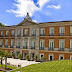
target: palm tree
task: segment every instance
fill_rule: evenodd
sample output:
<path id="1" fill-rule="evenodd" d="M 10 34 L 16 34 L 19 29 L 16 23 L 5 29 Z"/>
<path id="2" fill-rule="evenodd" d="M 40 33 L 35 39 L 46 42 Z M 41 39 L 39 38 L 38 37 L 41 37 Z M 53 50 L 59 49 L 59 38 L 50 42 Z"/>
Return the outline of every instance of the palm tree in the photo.
<path id="1" fill-rule="evenodd" d="M 5 70 L 7 66 L 7 59 L 9 55 L 9 53 L 8 52 L 4 52 L 5 62 Z"/>

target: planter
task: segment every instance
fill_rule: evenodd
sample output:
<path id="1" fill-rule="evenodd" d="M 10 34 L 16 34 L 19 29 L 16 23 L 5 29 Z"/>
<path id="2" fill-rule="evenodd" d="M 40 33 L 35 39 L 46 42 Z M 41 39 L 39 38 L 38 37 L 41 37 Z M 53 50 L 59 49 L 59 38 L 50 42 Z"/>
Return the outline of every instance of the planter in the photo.
<path id="1" fill-rule="evenodd" d="M 30 61 L 28 59 L 25 60 Z"/>
<path id="2" fill-rule="evenodd" d="M 14 59 L 13 55 L 12 58 Z"/>

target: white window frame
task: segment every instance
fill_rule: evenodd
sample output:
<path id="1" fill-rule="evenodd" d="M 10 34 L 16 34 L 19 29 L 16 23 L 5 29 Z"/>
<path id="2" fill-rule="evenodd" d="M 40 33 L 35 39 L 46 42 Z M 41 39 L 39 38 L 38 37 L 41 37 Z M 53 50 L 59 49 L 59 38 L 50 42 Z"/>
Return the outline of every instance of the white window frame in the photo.
<path id="1" fill-rule="evenodd" d="M 72 55 L 70 55 L 70 60 L 72 60 Z"/>
<path id="2" fill-rule="evenodd" d="M 1 31 L 1 35 L 3 35 L 3 31 Z"/>
<path id="3" fill-rule="evenodd" d="M 11 39 L 11 46 L 13 46 L 14 46 L 14 39 Z M 12 41 L 13 41 L 13 45 L 12 45 Z"/>
<path id="4" fill-rule="evenodd" d="M 31 33 L 36 35 L 36 29 L 33 29 L 32 31 L 33 32 Z"/>
<path id="5" fill-rule="evenodd" d="M 35 41 L 32 41 L 32 47 L 36 47 L 34 45 Z"/>
<path id="6" fill-rule="evenodd" d="M 20 46 L 21 45 L 20 41 L 18 41 L 17 44 L 17 46 Z M 18 44 L 20 43 L 20 45 Z"/>
<path id="7" fill-rule="evenodd" d="M 6 35 L 10 34 L 9 33 L 8 29 L 6 32 Z"/>
<path id="8" fill-rule="evenodd" d="M 48 54 L 49 56 L 48 60 L 50 61 L 50 56 L 52 56 L 52 60 L 54 60 L 54 54 Z"/>
<path id="9" fill-rule="evenodd" d="M 8 39 L 5 39 L 5 45 L 8 46 Z"/>
<path id="10" fill-rule="evenodd" d="M 18 29 L 18 35 L 21 35 L 21 29 Z"/>
<path id="11" fill-rule="evenodd" d="M 25 29 L 25 30 L 24 34 L 27 35 L 28 35 L 28 29 Z"/>
<path id="12" fill-rule="evenodd" d="M 3 45 L 3 39 L 0 39 L 0 45 Z"/>
<path id="13" fill-rule="evenodd" d="M 44 47 L 44 40 L 41 40 L 40 43 L 40 48 L 43 47 Z M 41 47 L 41 41 L 43 45 Z"/>
<path id="14" fill-rule="evenodd" d="M 60 32 L 60 33 L 65 33 L 65 30 L 64 27 L 60 27 Z M 61 28 L 63 28 L 64 29 L 63 32 L 61 31 L 62 29 Z"/>
<path id="15" fill-rule="evenodd" d="M 16 30 L 12 30 L 12 35 L 14 35 L 15 31 Z"/>
<path id="16" fill-rule="evenodd" d="M 60 42 L 64 42 L 64 48 L 65 46 L 65 40 L 64 39 L 60 39 L 59 42 L 59 47 L 61 50 Z"/>
<path id="17" fill-rule="evenodd" d="M 64 54 L 59 54 L 59 59 L 60 61 L 60 56 L 61 58 L 62 56 L 64 61 Z"/>
<path id="18" fill-rule="evenodd" d="M 54 40 L 53 39 L 49 39 L 49 49 L 50 47 L 50 43 L 53 42 L 53 49 L 54 47 Z"/>
<path id="19" fill-rule="evenodd" d="M 43 28 L 42 27 L 40 33 L 41 35 L 45 34 L 45 29 Z M 44 29 L 44 33 L 42 32 Z"/>
<path id="20" fill-rule="evenodd" d="M 44 53 L 40 53 L 40 59 L 41 61 L 41 56 L 42 54 L 44 58 Z"/>
<path id="21" fill-rule="evenodd" d="M 72 38 L 70 41 L 70 47 L 72 50 Z"/>
<path id="22" fill-rule="evenodd" d="M 54 34 L 54 27 L 50 27 L 49 29 L 49 33 L 52 34 Z M 52 31 L 53 29 L 53 33 Z"/>

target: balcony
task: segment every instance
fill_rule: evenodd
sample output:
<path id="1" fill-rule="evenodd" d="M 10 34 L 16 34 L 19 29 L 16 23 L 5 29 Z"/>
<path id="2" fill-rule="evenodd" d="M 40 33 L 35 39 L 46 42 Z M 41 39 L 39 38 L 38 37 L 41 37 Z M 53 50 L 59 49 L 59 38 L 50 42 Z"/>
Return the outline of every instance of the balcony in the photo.
<path id="1" fill-rule="evenodd" d="M 40 34 L 40 36 L 44 36 L 44 34 Z"/>
<path id="2" fill-rule="evenodd" d="M 69 51 L 72 52 L 72 48 L 71 47 Z"/>
<path id="3" fill-rule="evenodd" d="M 14 48 L 14 46 L 10 46 L 10 48 Z"/>
<path id="4" fill-rule="evenodd" d="M 29 35 L 28 34 L 24 34 L 25 37 Z"/>
<path id="5" fill-rule="evenodd" d="M 64 51 L 64 48 L 59 48 L 59 51 Z"/>
<path id="6" fill-rule="evenodd" d="M 70 33 L 70 36 L 72 36 L 72 33 Z"/>
<path id="7" fill-rule="evenodd" d="M 44 50 L 44 47 L 40 47 L 40 50 Z"/>
<path id="8" fill-rule="evenodd" d="M 55 49 L 53 47 L 49 47 L 48 50 L 53 51 Z"/>
<path id="9" fill-rule="evenodd" d="M 5 45 L 6 49 L 8 46 L 9 45 Z"/>
<path id="10" fill-rule="evenodd" d="M 21 35 L 17 35 L 17 37 L 21 37 Z"/>
<path id="11" fill-rule="evenodd" d="M 27 46 L 23 46 L 23 49 L 27 49 Z"/>
<path id="12" fill-rule="evenodd" d="M 35 49 L 35 47 L 31 47 L 31 49 Z"/>
<path id="13" fill-rule="evenodd" d="M 60 33 L 60 36 L 64 36 L 64 33 Z"/>
<path id="14" fill-rule="evenodd" d="M 36 36 L 36 34 L 32 34 L 32 36 Z"/>
<path id="15" fill-rule="evenodd" d="M 11 37 L 14 37 L 16 35 L 11 35 Z"/>
<path id="16" fill-rule="evenodd" d="M 1 45 L 0 45 L 1 48 L 3 46 Z"/>
<path id="17" fill-rule="evenodd" d="M 49 36 L 54 36 L 54 33 L 50 33 Z"/>
<path id="18" fill-rule="evenodd" d="M 5 36 L 8 37 L 8 35 Z"/>
<path id="19" fill-rule="evenodd" d="M 16 46 L 16 48 L 20 48 L 20 46 Z"/>
<path id="20" fill-rule="evenodd" d="M 0 37 L 3 37 L 3 35 L 0 35 Z"/>

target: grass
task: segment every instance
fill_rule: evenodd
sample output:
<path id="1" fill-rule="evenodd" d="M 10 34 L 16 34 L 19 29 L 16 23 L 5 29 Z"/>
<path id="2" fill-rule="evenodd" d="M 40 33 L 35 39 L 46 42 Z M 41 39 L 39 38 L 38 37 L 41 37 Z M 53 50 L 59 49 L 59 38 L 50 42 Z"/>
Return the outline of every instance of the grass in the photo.
<path id="1" fill-rule="evenodd" d="M 19 69 L 12 71 L 11 72 L 19 71 L 24 72 L 72 72 L 72 61 L 70 60 L 62 60 L 60 61 L 55 61 L 45 62 L 37 64 L 33 64 Z"/>
<path id="2" fill-rule="evenodd" d="M 17 68 L 13 66 L 7 65 L 7 68 L 15 69 Z M 0 66 L 0 67 L 4 67 L 6 66 L 4 65 L 1 66 L 1 63 Z"/>

